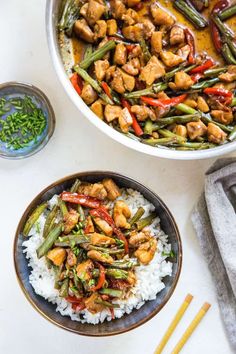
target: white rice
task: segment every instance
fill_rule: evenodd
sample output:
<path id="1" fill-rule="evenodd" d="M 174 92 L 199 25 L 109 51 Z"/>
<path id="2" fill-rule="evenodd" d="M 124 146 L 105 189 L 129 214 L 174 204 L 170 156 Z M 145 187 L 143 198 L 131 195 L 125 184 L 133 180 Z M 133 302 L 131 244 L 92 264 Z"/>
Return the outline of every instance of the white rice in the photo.
<path id="1" fill-rule="evenodd" d="M 94 315 L 85 309 L 78 314 L 74 312 L 71 306 L 67 301 L 60 297 L 58 291 L 54 287 L 54 271 L 47 268 L 44 256 L 41 260 L 37 258 L 36 250 L 43 241 L 42 232 L 46 217 L 46 214 L 42 214 L 37 223 L 31 230 L 31 237 L 23 243 L 24 251 L 29 262 L 28 266 L 32 268 L 29 280 L 35 291 L 39 295 L 43 297 L 50 302 L 57 305 L 56 309 L 62 316 L 69 316 L 72 320 L 86 323 L 96 324 L 105 320 L 111 321 L 111 315 L 109 310 L 104 310 L 100 313 Z M 141 265 L 135 268 L 135 272 L 137 280 L 136 285 L 131 290 L 131 295 L 126 300 L 117 300 L 112 302 L 120 305 L 120 309 L 114 309 L 114 314 L 116 318 L 122 317 L 125 313 L 129 314 L 134 308 L 139 309 L 146 301 L 155 299 L 157 295 L 165 286 L 163 278 L 172 274 L 172 263 L 167 261 L 163 253 L 169 253 L 171 250 L 171 246 L 168 242 L 168 236 L 164 234 L 160 227 L 160 220 L 157 216 L 149 227 L 152 235 L 158 239 L 158 244 L 156 253 L 152 261 L 147 266 Z M 138 207 L 142 206 L 145 210 L 144 216 L 155 210 L 154 206 L 150 203 L 137 191 L 130 189 L 122 191 L 122 195 L 119 199 L 125 200 L 129 207 L 133 215 L 136 211 Z M 56 194 L 49 202 L 49 207 L 52 208 L 58 200 Z"/>

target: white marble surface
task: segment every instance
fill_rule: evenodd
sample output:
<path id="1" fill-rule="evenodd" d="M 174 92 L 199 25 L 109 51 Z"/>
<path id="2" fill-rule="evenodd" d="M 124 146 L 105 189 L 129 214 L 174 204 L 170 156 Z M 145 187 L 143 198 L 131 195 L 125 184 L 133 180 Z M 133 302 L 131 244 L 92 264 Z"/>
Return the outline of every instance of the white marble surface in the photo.
<path id="1" fill-rule="evenodd" d="M 186 315 L 163 353 L 169 353 L 187 325 L 204 301 L 210 301 L 212 307 L 200 326 L 184 348 L 182 353 L 191 354 L 227 354 L 232 353 L 227 340 L 222 323 L 211 278 L 200 251 L 198 243 L 190 222 L 190 213 L 203 187 L 203 175 L 207 168 L 212 164 L 213 160 L 186 162 L 168 161 L 139 154 L 112 141 L 93 127 L 76 109 L 67 97 L 56 76 L 49 55 L 46 39 L 44 18 L 45 8 L 45 0 L 2 0 L 0 4 L 0 27 L 1 39 L 0 76 L 1 82 L 16 80 L 29 82 L 43 89 L 50 99 L 55 110 L 57 121 L 56 131 L 51 141 L 46 148 L 35 156 L 21 161 L 0 160 L 0 171 L 1 225 L 0 268 L 1 280 L 0 303 L 0 353 L 13 354 L 65 353 L 98 354 L 130 354 L 152 354 L 170 320 L 187 292 L 191 292 L 195 297 Z M 179 226 L 183 242 L 184 256 L 182 273 L 176 291 L 161 313 L 144 325 L 126 334 L 109 338 L 91 338 L 81 337 L 59 329 L 42 318 L 28 303 L 18 285 L 14 272 L 12 252 L 14 234 L 19 218 L 30 201 L 43 188 L 55 180 L 70 173 L 97 169 L 112 170 L 126 174 L 139 180 L 159 194 L 171 209 Z"/>

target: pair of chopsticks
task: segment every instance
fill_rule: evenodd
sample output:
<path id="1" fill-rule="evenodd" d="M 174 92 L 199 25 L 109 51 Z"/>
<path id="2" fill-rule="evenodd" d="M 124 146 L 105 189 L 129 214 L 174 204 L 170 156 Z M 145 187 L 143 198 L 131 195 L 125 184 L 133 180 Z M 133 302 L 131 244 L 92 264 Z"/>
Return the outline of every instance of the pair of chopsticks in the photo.
<path id="1" fill-rule="evenodd" d="M 175 329 L 185 313 L 193 298 L 192 294 L 188 294 L 176 314 L 165 333 L 161 341 L 156 349 L 154 354 L 161 354 L 164 348 Z M 178 342 L 172 351 L 171 354 L 177 354 L 179 353 L 198 325 L 207 312 L 211 305 L 207 302 L 203 304 L 203 305 L 190 324 L 187 328 Z"/>

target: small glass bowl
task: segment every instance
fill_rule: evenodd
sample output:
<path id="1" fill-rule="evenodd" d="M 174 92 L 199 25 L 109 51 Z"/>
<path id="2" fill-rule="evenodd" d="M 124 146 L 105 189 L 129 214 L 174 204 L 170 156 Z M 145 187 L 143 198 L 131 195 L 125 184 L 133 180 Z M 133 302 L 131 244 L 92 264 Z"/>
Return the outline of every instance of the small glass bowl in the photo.
<path id="1" fill-rule="evenodd" d="M 4 143 L 0 141 L 0 157 L 11 159 L 19 159 L 27 157 L 33 155 L 42 149 L 46 145 L 53 134 L 55 127 L 55 116 L 54 111 L 48 99 L 44 93 L 39 89 L 33 85 L 20 82 L 9 82 L 0 84 L 0 97 L 7 96 L 11 98 L 16 97 L 20 97 L 26 95 L 30 97 L 37 106 L 39 108 L 41 108 L 46 118 L 47 123 L 45 128 L 41 136 L 37 140 L 26 146 L 20 149 L 16 150 L 11 149 L 6 147 Z"/>

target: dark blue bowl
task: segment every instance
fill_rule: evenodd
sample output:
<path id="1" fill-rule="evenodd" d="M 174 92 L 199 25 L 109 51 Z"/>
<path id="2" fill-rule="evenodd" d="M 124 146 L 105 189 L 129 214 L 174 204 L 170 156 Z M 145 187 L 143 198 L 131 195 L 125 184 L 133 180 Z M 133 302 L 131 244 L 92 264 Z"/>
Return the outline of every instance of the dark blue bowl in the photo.
<path id="1" fill-rule="evenodd" d="M 17 277 L 20 285 L 26 297 L 36 310 L 48 320 L 58 326 L 81 335 L 92 336 L 108 336 L 123 333 L 135 328 L 146 322 L 160 311 L 170 298 L 173 293 L 179 278 L 182 264 L 182 246 L 179 231 L 174 219 L 167 207 L 157 195 L 146 187 L 130 178 L 113 172 L 92 171 L 74 174 L 57 181 L 46 188 L 37 196 L 34 199 L 27 208 L 20 220 L 15 236 L 14 247 L 14 260 Z M 169 235 L 169 241 L 176 256 L 175 262 L 173 264 L 173 269 L 172 276 L 169 276 L 164 279 L 165 287 L 157 296 L 155 300 L 146 302 L 141 308 L 123 316 L 122 318 L 96 325 L 88 324 L 82 324 L 62 315 L 54 310 L 56 307 L 34 292 L 34 290 L 29 282 L 29 277 L 31 270 L 28 266 L 28 262 L 23 253 L 22 243 L 25 239 L 22 235 L 22 231 L 27 218 L 36 207 L 38 205 L 44 201 L 48 200 L 55 194 L 59 194 L 70 187 L 76 178 L 84 181 L 93 183 L 108 177 L 112 178 L 120 187 L 131 188 L 138 191 L 155 206 L 157 213 L 161 220 L 161 227 L 165 233 Z"/>

